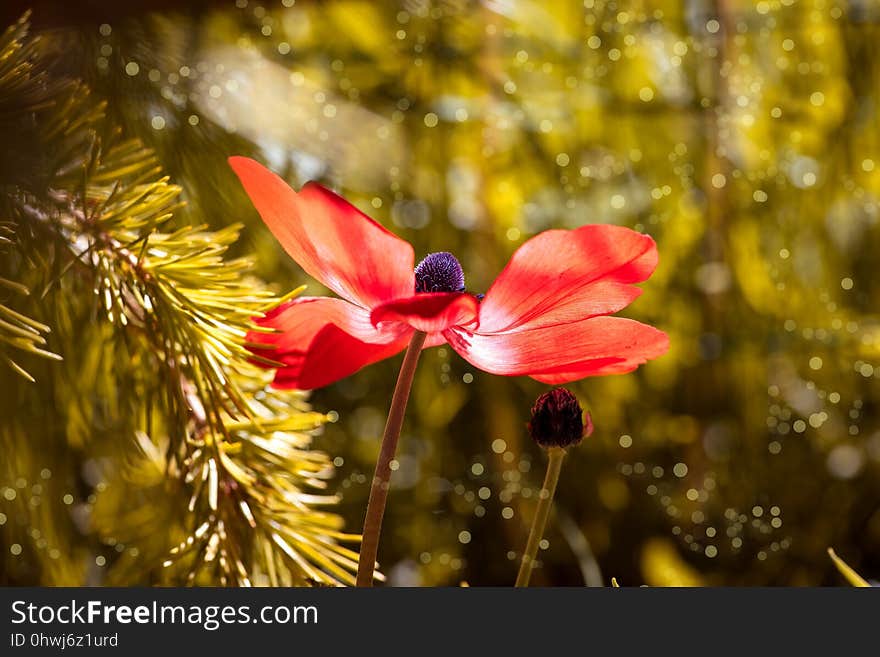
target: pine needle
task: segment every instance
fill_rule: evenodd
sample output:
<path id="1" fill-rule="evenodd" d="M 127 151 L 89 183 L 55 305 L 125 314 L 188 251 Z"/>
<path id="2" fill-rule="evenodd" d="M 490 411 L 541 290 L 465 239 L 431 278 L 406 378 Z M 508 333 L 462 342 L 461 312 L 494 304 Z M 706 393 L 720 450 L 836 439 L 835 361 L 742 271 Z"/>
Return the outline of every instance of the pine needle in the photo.
<path id="1" fill-rule="evenodd" d="M 827 550 L 830 557 L 838 570 L 851 585 L 855 587 L 870 587 L 871 585 L 843 560 L 836 553 L 830 546 Z"/>

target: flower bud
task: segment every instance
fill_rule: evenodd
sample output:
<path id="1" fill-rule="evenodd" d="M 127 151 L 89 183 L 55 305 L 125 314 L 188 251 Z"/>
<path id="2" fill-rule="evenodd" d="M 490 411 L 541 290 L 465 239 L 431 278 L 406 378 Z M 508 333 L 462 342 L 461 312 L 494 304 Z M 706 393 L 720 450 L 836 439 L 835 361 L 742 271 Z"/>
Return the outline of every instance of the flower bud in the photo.
<path id="1" fill-rule="evenodd" d="M 543 448 L 558 447 L 566 448 L 579 443 L 585 437 L 592 433 L 593 428 L 589 412 L 584 418 L 584 413 L 575 396 L 566 388 L 557 388 L 540 395 L 532 409 L 532 417 L 528 426 L 531 437 Z"/>

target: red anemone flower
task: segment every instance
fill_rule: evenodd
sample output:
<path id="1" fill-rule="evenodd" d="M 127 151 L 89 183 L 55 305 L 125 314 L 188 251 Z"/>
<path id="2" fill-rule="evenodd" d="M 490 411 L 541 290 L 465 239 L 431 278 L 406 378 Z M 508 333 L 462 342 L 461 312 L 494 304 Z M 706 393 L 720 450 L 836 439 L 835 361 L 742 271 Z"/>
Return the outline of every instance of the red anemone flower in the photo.
<path id="1" fill-rule="evenodd" d="M 425 348 L 446 343 L 477 368 L 493 374 L 512 376 L 527 375 L 545 383 L 560 384 L 589 376 L 626 373 L 668 351 L 667 334 L 634 320 L 607 316 L 629 305 L 642 291 L 632 284 L 646 280 L 657 266 L 658 254 L 653 238 L 616 225 L 588 225 L 572 230 L 548 230 L 523 243 L 481 300 L 464 291 L 464 278 L 458 261 L 449 253 L 430 254 L 414 269 L 414 248 L 335 194 L 310 181 L 297 194 L 282 179 L 251 159 L 233 156 L 229 161 L 259 213 L 289 255 L 308 273 L 342 298 L 298 297 L 277 307 L 257 323 L 277 330 L 273 333 L 251 332 L 248 341 L 268 347 L 252 350 L 280 364 L 273 383 L 278 388 L 312 389 L 325 386 L 405 349 L 415 330 L 427 333 Z"/>

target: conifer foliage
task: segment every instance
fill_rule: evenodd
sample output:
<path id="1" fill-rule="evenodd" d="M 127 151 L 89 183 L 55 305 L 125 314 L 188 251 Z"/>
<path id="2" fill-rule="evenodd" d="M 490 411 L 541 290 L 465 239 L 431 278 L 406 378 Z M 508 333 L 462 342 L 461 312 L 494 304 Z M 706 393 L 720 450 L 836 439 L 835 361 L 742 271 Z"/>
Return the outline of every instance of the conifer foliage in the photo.
<path id="1" fill-rule="evenodd" d="M 83 83 L 55 74 L 48 51 L 30 34 L 26 16 L 0 36 L 0 264 L 0 491 L 6 503 L 0 530 L 3 545 L 20 555 L 4 572 L 2 584 L 115 584 L 332 585 L 352 583 L 358 555 L 350 547 L 359 537 L 343 533 L 341 517 L 323 509 L 337 500 L 326 489 L 334 468 L 329 456 L 312 448 L 312 436 L 329 417 L 310 410 L 302 393 L 269 389 L 267 373 L 251 362 L 244 339 L 254 317 L 280 302 L 253 273 L 251 259 L 227 257 L 241 227 L 233 225 L 216 231 L 183 223 L 176 215 L 182 191 L 166 177 L 154 153 L 109 124 L 103 106 Z"/>

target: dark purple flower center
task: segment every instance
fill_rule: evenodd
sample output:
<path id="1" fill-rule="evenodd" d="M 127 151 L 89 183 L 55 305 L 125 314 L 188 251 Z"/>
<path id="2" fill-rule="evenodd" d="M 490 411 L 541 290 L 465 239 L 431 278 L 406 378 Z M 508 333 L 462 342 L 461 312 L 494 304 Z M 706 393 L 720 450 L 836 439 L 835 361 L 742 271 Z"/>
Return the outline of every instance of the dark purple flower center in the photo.
<path id="1" fill-rule="evenodd" d="M 529 426 L 531 436 L 541 447 L 566 447 L 579 443 L 586 434 L 582 408 L 573 394 L 565 388 L 556 388 L 540 396 L 532 409 L 532 416 Z M 588 418 L 588 427 L 591 427 Z"/>
<path id="2" fill-rule="evenodd" d="M 462 268 L 456 257 L 446 251 L 428 254 L 415 268 L 415 289 L 416 293 L 435 292 L 465 292 L 465 282 Z"/>

